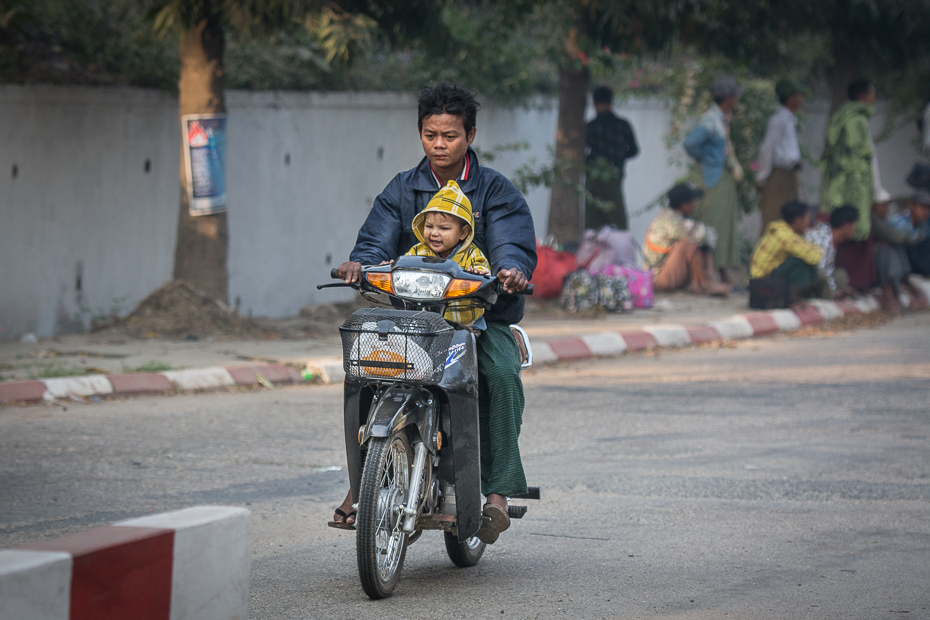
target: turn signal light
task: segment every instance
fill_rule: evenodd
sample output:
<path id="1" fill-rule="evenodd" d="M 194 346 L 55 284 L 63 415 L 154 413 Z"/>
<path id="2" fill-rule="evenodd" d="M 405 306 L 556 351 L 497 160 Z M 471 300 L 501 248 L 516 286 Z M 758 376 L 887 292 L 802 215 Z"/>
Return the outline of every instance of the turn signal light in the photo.
<path id="1" fill-rule="evenodd" d="M 360 426 L 358 433 L 358 441 L 361 445 L 362 440 L 362 436 L 365 428 L 364 424 L 363 426 Z"/>
<path id="2" fill-rule="evenodd" d="M 393 294 L 392 278 L 390 273 L 368 273 L 366 277 L 369 283 L 375 287 L 388 293 Z"/>
<path id="3" fill-rule="evenodd" d="M 441 450 L 442 444 L 442 433 L 437 431 L 436 436 L 436 446 L 437 450 Z"/>
<path id="4" fill-rule="evenodd" d="M 453 279 L 448 286 L 446 291 L 445 298 L 452 298 L 464 296 L 474 292 L 481 286 L 481 282 L 479 281 L 460 279 Z"/>

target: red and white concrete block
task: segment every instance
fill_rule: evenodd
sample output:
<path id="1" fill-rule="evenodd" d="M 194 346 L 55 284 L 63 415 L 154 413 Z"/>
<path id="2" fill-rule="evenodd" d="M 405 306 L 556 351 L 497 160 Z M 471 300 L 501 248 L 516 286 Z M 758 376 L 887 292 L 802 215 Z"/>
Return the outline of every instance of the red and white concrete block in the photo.
<path id="1" fill-rule="evenodd" d="M 116 394 L 128 395 L 137 394 L 153 394 L 177 391 L 194 391 L 236 386 L 248 386 L 267 383 L 276 384 L 290 384 L 304 382 L 303 376 L 294 369 L 277 364 L 200 368 L 156 373 L 94 375 L 37 380 L 0 382 L 0 402 L 33 402 L 63 398 L 78 398 Z M 330 365 L 327 369 L 336 372 Z M 338 366 L 341 371 L 341 359 Z"/>
<path id="2" fill-rule="evenodd" d="M 626 352 L 655 348 L 691 346 L 713 341 L 743 339 L 763 336 L 828 322 L 848 314 L 867 313 L 877 311 L 880 305 L 872 296 L 857 300 L 836 302 L 823 300 L 813 300 L 808 305 L 791 310 L 776 310 L 739 314 L 703 325 L 681 325 L 669 324 L 649 326 L 639 330 L 606 331 L 593 334 L 533 343 L 534 361 L 540 364 L 622 355 Z M 926 287 L 930 293 L 930 281 Z"/>
<path id="3" fill-rule="evenodd" d="M 248 598 L 251 540 L 250 512 L 242 507 L 199 506 L 174 512 L 153 515 L 0 552 L 0 620 L 246 620 L 248 616 Z"/>

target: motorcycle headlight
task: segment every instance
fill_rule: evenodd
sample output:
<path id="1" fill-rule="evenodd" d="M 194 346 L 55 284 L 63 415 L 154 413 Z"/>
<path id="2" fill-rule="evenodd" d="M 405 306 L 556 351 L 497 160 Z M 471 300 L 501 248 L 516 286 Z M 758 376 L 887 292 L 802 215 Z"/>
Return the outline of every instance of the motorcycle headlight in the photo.
<path id="1" fill-rule="evenodd" d="M 415 299 L 442 299 L 446 288 L 452 277 L 443 274 L 414 271 L 395 271 L 392 276 L 394 293 L 399 296 Z"/>

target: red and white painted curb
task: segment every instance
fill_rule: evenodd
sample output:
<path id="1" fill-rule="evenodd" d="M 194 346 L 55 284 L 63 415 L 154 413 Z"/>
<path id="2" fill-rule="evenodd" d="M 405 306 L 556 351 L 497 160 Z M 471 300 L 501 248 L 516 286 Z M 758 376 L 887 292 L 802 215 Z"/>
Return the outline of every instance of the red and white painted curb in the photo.
<path id="1" fill-rule="evenodd" d="M 0 620 L 183 620 L 246 620 L 248 616 L 248 599 L 251 541 L 251 512 L 241 507 L 199 506 L 178 511 L 128 520 L 80 533 L 0 551 Z"/>
<path id="2" fill-rule="evenodd" d="M 813 300 L 807 305 L 794 310 L 776 310 L 738 314 L 703 325 L 660 324 L 635 330 L 606 331 L 593 334 L 533 343 L 534 363 L 551 363 L 563 361 L 574 361 L 604 356 L 618 356 L 627 352 L 647 349 L 690 346 L 717 340 L 736 340 L 768 335 L 784 331 L 793 331 L 805 326 L 818 325 L 849 314 L 869 313 L 879 310 L 878 301 L 871 296 L 853 301 L 839 301 Z"/>
<path id="3" fill-rule="evenodd" d="M 849 314 L 870 313 L 880 309 L 875 297 L 866 296 L 858 299 L 838 301 L 812 300 L 806 305 L 792 310 L 777 310 L 739 314 L 702 325 L 659 324 L 639 329 L 602 332 L 554 340 L 533 342 L 534 362 L 540 364 L 622 355 L 627 352 L 655 348 L 691 346 L 717 340 L 736 340 L 768 335 L 823 323 Z M 32 402 L 61 398 L 95 396 L 114 394 L 144 394 L 214 389 L 222 387 L 304 383 L 304 376 L 296 370 L 279 364 L 223 366 L 145 374 L 96 375 L 38 380 L 0 382 L 0 403 L 13 401 Z M 313 378 L 325 384 L 341 382 L 345 376 L 341 356 L 309 360 L 305 369 Z M 930 298 L 930 280 L 911 278 L 912 283 L 920 287 Z"/>
<path id="4" fill-rule="evenodd" d="M 11 401 L 32 402 L 62 398 L 99 396 L 114 394 L 153 394 L 178 391 L 191 391 L 236 386 L 251 386 L 261 384 L 288 384 L 301 383 L 305 380 L 297 370 L 278 364 L 216 367 L 149 373 L 105 375 L 101 374 L 76 377 L 52 378 L 41 380 L 11 381 L 0 382 L 0 403 Z"/>

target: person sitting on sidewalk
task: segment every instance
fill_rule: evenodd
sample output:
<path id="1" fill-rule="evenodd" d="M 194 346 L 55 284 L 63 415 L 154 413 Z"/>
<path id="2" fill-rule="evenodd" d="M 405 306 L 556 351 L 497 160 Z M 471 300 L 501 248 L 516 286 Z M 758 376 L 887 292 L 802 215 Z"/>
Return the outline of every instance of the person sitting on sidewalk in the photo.
<path id="1" fill-rule="evenodd" d="M 909 261 L 911 272 L 925 276 L 930 276 L 930 193 L 926 190 L 918 190 L 911 198 L 907 209 L 892 219 L 891 223 L 897 228 L 908 235 L 908 244 L 906 250 Z"/>
<path id="2" fill-rule="evenodd" d="M 830 291 L 825 293 L 825 298 L 840 298 L 850 295 L 852 291 L 849 285 L 849 278 L 844 269 L 835 267 L 836 250 L 840 244 L 853 238 L 856 228 L 859 215 L 858 210 L 849 205 L 844 205 L 833 210 L 829 215 L 829 224 L 821 221 L 807 231 L 804 236 L 805 240 L 818 246 L 824 251 L 818 266 L 826 278 Z"/>
<path id="3" fill-rule="evenodd" d="M 907 278 L 910 273 L 910 265 L 906 250 L 912 235 L 896 227 L 888 220 L 891 198 L 887 192 L 876 194 L 871 216 L 872 231 L 875 247 L 875 258 L 879 285 L 882 289 L 881 305 L 897 315 L 903 309 L 899 300 L 903 287 L 912 296 L 916 305 L 926 305 L 925 295 L 918 289 L 910 285 Z"/>
<path id="4" fill-rule="evenodd" d="M 770 222 L 765 229 L 753 253 L 750 268 L 751 279 L 776 278 L 785 280 L 790 288 L 793 298 L 809 298 L 822 296 L 829 288 L 824 275 L 819 271 L 818 266 L 823 255 L 823 250 L 815 244 L 805 241 L 802 236 L 808 228 L 810 220 L 810 207 L 803 202 L 793 201 L 782 206 L 782 219 Z"/>
<path id="5" fill-rule="evenodd" d="M 713 266 L 712 250 L 716 236 L 716 230 L 691 218 L 697 199 L 703 195 L 703 191 L 693 189 L 685 184 L 677 184 L 668 193 L 669 207 L 663 207 L 648 228 L 645 239 L 644 257 L 653 274 L 655 290 L 672 291 L 682 288 L 690 282 L 692 292 L 699 294 L 725 295 L 730 292 L 731 286 L 712 280 Z"/>

